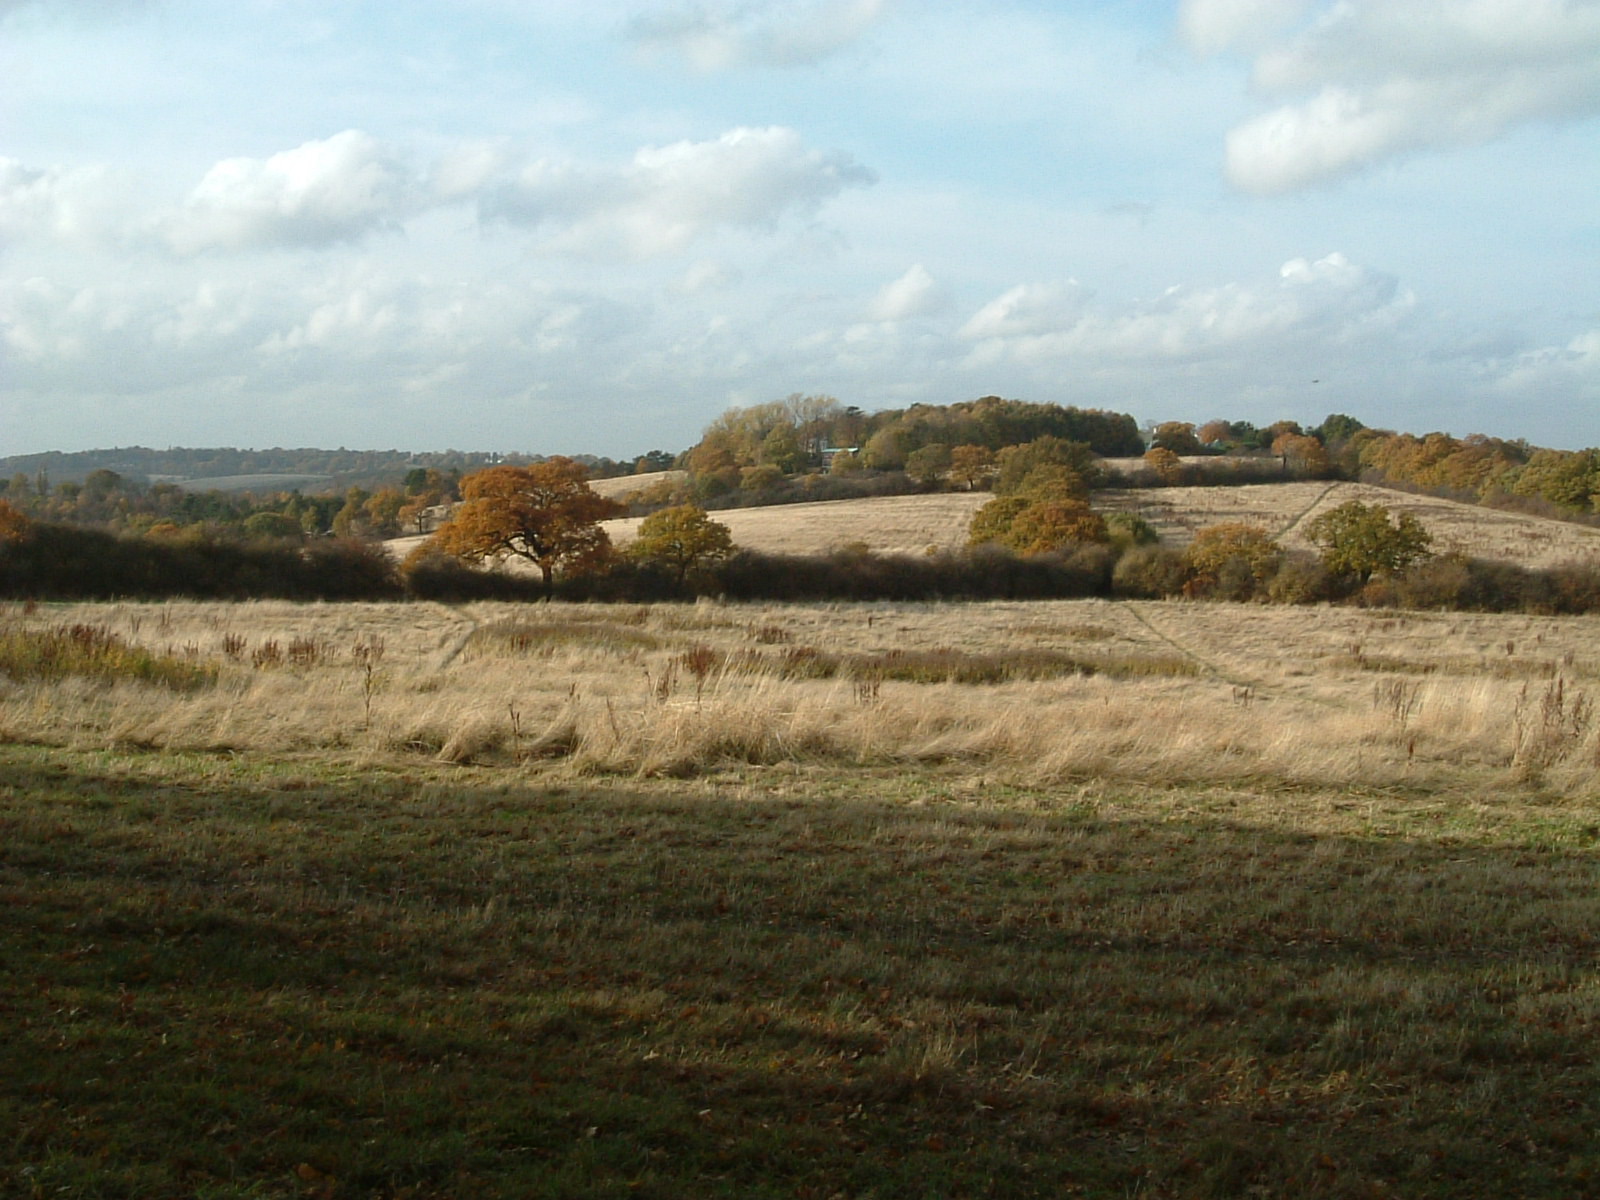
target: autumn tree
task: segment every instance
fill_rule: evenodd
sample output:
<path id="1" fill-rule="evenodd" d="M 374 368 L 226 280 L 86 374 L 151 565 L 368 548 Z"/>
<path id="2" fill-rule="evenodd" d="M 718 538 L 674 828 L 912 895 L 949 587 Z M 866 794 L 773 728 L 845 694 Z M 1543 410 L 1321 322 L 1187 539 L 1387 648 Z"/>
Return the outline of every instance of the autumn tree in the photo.
<path id="1" fill-rule="evenodd" d="M 434 535 L 433 544 L 445 553 L 469 562 L 500 561 L 519 556 L 539 568 L 547 597 L 552 592 L 556 570 L 583 571 L 601 566 L 611 553 L 611 541 L 599 522 L 623 514 L 625 506 L 593 492 L 587 481 L 587 468 L 570 458 L 557 457 L 529 466 L 498 466 L 467 475 L 461 482 L 463 500 L 447 524 Z"/>
<path id="2" fill-rule="evenodd" d="M 1191 578 L 1186 590 L 1194 594 L 1215 594 L 1227 599 L 1242 600 L 1251 598 L 1278 571 L 1284 553 L 1264 528 L 1245 522 L 1223 522 L 1200 529 L 1184 555 Z"/>
<path id="3" fill-rule="evenodd" d="M 1087 443 L 1075 442 L 1047 435 L 1027 443 L 1006 447 L 997 454 L 997 473 L 994 489 L 997 495 L 1013 494 L 1021 490 L 1027 477 L 1036 469 L 1048 465 L 1057 465 L 1070 468 L 1092 487 L 1102 476 L 1097 457 Z"/>
<path id="4" fill-rule="evenodd" d="M 1152 447 L 1143 457 L 1144 463 L 1163 484 L 1176 485 L 1184 481 L 1185 467 L 1179 455 L 1164 446 L 1157 445 Z"/>
<path id="5" fill-rule="evenodd" d="M 964 484 L 968 491 L 976 490 L 993 476 L 995 469 L 994 455 L 987 447 L 975 444 L 956 445 L 951 451 L 950 475 Z"/>
<path id="6" fill-rule="evenodd" d="M 1364 582 L 1373 575 L 1397 573 L 1428 555 L 1432 538 L 1415 516 L 1406 512 L 1393 519 L 1385 506 L 1349 501 L 1320 515 L 1306 526 L 1306 537 L 1322 551 L 1322 561 L 1331 573 L 1355 576 Z"/>
<path id="7" fill-rule="evenodd" d="M 727 525 L 710 518 L 704 510 L 692 504 L 659 510 L 643 519 L 629 552 L 632 556 L 669 567 L 681 585 L 691 570 L 703 564 L 726 558 L 733 550 L 731 535 Z"/>
<path id="8" fill-rule="evenodd" d="M 0 500 L 0 546 L 10 543 L 21 543 L 31 530 L 32 522 L 22 511 L 6 500 Z"/>
<path id="9" fill-rule="evenodd" d="M 1049 554 L 1079 543 L 1104 543 L 1111 539 L 1104 518 L 1089 507 L 1087 486 L 1078 472 L 1057 462 L 1044 462 L 1028 473 L 1011 494 L 998 494 L 975 513 L 969 528 L 969 544 L 998 543 L 1022 555 Z"/>
<path id="10" fill-rule="evenodd" d="M 1293 433 L 1283 433 L 1275 438 L 1271 448 L 1273 453 L 1281 458 L 1285 466 L 1312 477 L 1326 476 L 1329 469 L 1329 459 L 1323 443 L 1313 436 Z"/>

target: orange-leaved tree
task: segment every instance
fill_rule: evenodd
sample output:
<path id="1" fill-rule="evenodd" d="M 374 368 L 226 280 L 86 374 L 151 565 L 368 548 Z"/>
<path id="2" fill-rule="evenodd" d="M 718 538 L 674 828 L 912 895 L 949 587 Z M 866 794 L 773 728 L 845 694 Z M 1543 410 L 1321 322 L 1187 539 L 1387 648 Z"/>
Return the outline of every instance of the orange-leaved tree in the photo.
<path id="1" fill-rule="evenodd" d="M 557 570 L 582 572 L 600 567 L 611 555 L 611 542 L 600 522 L 626 512 L 624 506 L 591 490 L 587 481 L 587 468 L 570 458 L 558 457 L 527 466 L 495 466 L 469 475 L 460 482 L 463 500 L 448 522 L 434 535 L 433 544 L 445 553 L 472 562 L 520 557 L 540 568 L 546 594 L 551 594 Z"/>

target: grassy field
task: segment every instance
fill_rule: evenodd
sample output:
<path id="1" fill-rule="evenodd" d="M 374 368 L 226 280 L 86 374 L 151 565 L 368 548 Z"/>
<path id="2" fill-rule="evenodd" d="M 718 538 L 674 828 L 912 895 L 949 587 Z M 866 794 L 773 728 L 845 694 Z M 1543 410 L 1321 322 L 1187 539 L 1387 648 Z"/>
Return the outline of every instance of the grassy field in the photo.
<path id="1" fill-rule="evenodd" d="M 274 1197 L 1586 1196 L 1600 1187 L 1597 934 L 1600 620 L 1090 601 L 970 606 L 47 605 L 0 614 L 0 1195 Z"/>

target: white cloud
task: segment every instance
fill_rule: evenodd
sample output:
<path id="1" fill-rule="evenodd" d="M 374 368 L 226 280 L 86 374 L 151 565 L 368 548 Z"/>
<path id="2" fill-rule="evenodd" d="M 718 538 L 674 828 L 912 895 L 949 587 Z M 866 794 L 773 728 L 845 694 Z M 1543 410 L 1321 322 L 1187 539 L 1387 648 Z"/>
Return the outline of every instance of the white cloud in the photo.
<path id="1" fill-rule="evenodd" d="M 1580 334 L 1562 346 L 1540 348 L 1505 359 L 1490 361 L 1484 365 L 1483 372 L 1503 392 L 1523 395 L 1535 403 L 1545 401 L 1549 396 L 1576 395 L 1592 403 L 1600 402 L 1600 328 Z"/>
<path id="2" fill-rule="evenodd" d="M 1361 268 L 1336 252 L 1315 262 L 1298 258 L 1283 265 L 1276 284 L 1229 284 L 1203 289 L 1173 286 L 1155 300 L 1113 309 L 1092 307 L 1076 285 L 1026 285 L 1014 288 L 979 309 L 959 333 L 975 343 L 971 362 L 1198 362 L 1233 356 L 1263 347 L 1351 342 L 1374 330 L 1390 328 L 1410 310 L 1415 300 L 1393 277 Z"/>
<path id="3" fill-rule="evenodd" d="M 1334 179 L 1406 152 L 1482 143 L 1530 121 L 1580 118 L 1600 113 L 1600 4 L 1582 0 L 1323 0 L 1311 25 L 1286 37 L 1281 32 L 1304 5 L 1282 0 L 1189 0 L 1180 19 L 1189 43 L 1203 53 L 1231 46 L 1256 51 L 1254 78 L 1259 91 L 1287 101 L 1233 129 L 1227 140 L 1227 174 L 1238 187 L 1260 193 L 1280 192 Z"/>
<path id="4" fill-rule="evenodd" d="M 983 306 L 961 327 L 960 336 L 975 340 L 1023 339 L 1050 334 L 1075 327 L 1083 318 L 1088 297 L 1074 279 L 1064 284 L 1023 284 L 1009 290 Z"/>
<path id="5" fill-rule="evenodd" d="M 160 222 L 161 231 L 171 248 L 185 255 L 210 250 L 273 247 L 314 247 L 355 240 L 377 230 L 396 227 L 418 204 L 418 186 L 410 171 L 389 150 L 365 132 L 351 129 L 324 140 L 312 141 L 262 160 L 242 157 L 223 160 L 209 170 L 178 211 Z"/>
<path id="6" fill-rule="evenodd" d="M 1184 0 L 1180 7 L 1179 26 L 1186 41 L 1201 54 L 1210 54 L 1229 49 L 1254 49 L 1262 46 L 1302 15 L 1310 0 Z"/>
<path id="7" fill-rule="evenodd" d="M 0 158 L 0 236 L 10 239 L 41 237 L 62 240 L 93 240 L 109 232 L 113 223 L 115 186 L 111 173 L 100 167 L 34 169 L 10 158 Z"/>
<path id="8" fill-rule="evenodd" d="M 948 298 L 934 277 L 921 263 L 912 266 L 904 275 L 881 288 L 869 306 L 867 313 L 868 320 L 876 322 L 896 322 L 927 314 L 943 307 Z"/>
<path id="9" fill-rule="evenodd" d="M 630 38 L 645 49 L 667 51 L 681 56 L 699 71 L 711 71 L 744 66 L 789 67 L 812 64 L 832 55 L 859 40 L 886 12 L 888 0 L 747 0 L 737 3 L 701 3 L 666 13 L 637 17 L 629 29 Z"/>
<path id="10" fill-rule="evenodd" d="M 714 140 L 640 149 L 625 167 L 596 167 L 544 160 L 528 165 L 511 181 L 484 194 L 484 217 L 532 227 L 551 227 L 556 247 L 570 251 L 642 258 L 678 251 L 702 236 L 722 228 L 772 228 L 789 212 L 810 213 L 846 187 L 870 184 L 875 176 L 845 154 L 810 149 L 792 128 L 736 128 Z"/>

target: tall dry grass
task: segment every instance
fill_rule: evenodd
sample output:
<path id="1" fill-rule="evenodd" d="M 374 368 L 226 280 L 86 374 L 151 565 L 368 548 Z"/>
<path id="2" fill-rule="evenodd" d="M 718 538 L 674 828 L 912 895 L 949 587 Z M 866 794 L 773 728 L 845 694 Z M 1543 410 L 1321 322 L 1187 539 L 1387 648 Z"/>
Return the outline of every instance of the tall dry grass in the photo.
<path id="1" fill-rule="evenodd" d="M 0 737 L 70 745 L 296 756 L 367 765 L 426 759 L 531 772 L 687 775 L 764 766 L 923 770 L 997 784 L 1047 786 L 1100 777 L 1142 784 L 1261 782 L 1303 787 L 1473 789 L 1532 784 L 1576 796 L 1600 792 L 1600 619 L 1547 618 L 1084 601 L 977 605 L 627 606 L 176 604 L 61 605 L 5 612 L 0 625 L 12 635 L 83 623 L 215 673 L 214 685 L 180 694 L 133 680 L 80 677 L 0 680 Z M 910 651 L 935 664 L 1081 663 L 1083 671 L 967 684 L 916 671 L 902 678 L 882 668 Z M 838 669 L 819 679 L 787 667 L 801 651 L 831 656 Z"/>

